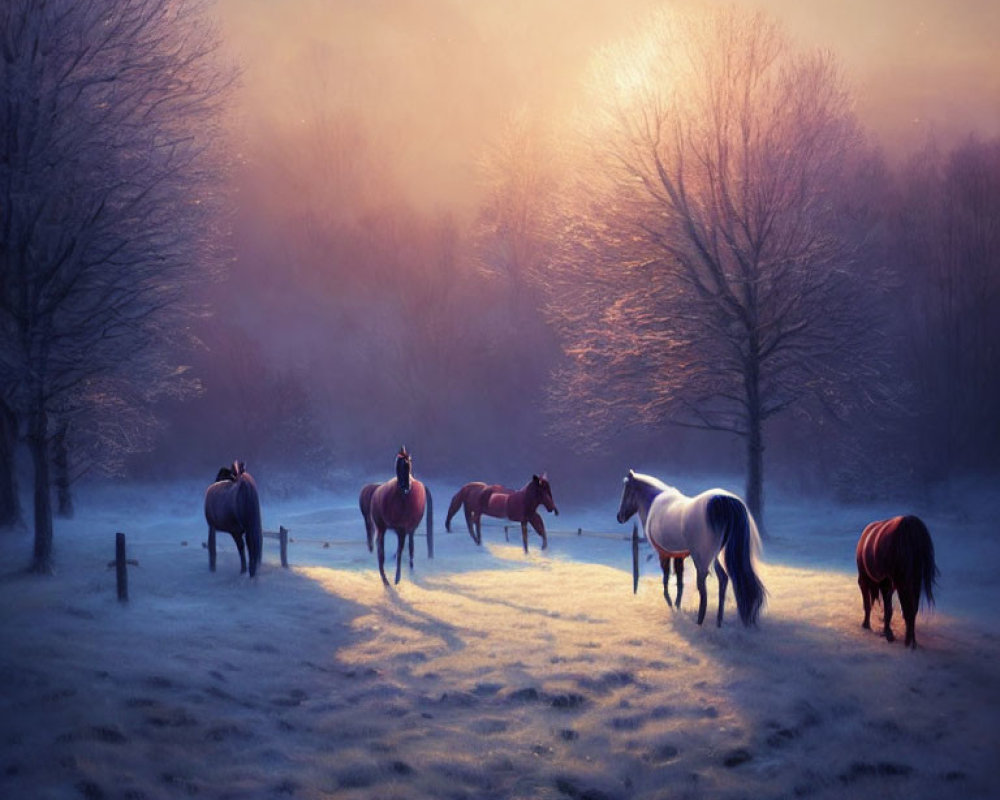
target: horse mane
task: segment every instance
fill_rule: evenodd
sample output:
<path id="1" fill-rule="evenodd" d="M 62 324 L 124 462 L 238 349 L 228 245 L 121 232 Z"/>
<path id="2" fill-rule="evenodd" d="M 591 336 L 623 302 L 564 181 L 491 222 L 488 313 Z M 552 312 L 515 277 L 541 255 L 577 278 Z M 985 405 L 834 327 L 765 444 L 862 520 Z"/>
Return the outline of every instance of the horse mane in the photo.
<path id="1" fill-rule="evenodd" d="M 647 502 L 651 503 L 654 497 L 665 491 L 675 490 L 671 487 L 660 480 L 650 475 L 630 471 L 629 476 L 636 481 L 640 488 L 643 497 Z"/>

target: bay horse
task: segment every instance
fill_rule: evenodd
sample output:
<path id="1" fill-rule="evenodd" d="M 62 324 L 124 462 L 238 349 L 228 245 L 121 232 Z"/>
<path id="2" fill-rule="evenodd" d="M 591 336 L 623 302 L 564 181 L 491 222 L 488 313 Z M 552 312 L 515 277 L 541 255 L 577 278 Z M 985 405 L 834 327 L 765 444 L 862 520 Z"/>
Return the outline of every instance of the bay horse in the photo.
<path id="1" fill-rule="evenodd" d="M 933 586 L 939 573 L 935 561 L 933 541 L 925 524 L 916 516 L 908 515 L 871 523 L 864 528 L 856 549 L 859 587 L 862 595 L 864 611 L 863 628 L 870 629 L 870 610 L 881 594 L 885 638 L 891 643 L 895 638 L 891 629 L 892 607 L 892 593 L 897 591 L 906 629 L 904 646 L 915 648 L 915 619 L 922 592 L 929 605 L 934 605 Z"/>
<path id="2" fill-rule="evenodd" d="M 216 531 L 220 530 L 231 534 L 238 550 L 241 564 L 240 574 L 247 572 L 246 550 L 249 550 L 249 575 L 254 578 L 261 562 L 263 538 L 258 491 L 254 480 L 241 461 L 235 461 L 231 467 L 222 467 L 217 474 L 216 481 L 207 488 L 205 495 L 205 516 L 208 527 L 209 568 L 214 572 L 216 568 Z"/>
<path id="3" fill-rule="evenodd" d="M 697 623 L 703 624 L 707 608 L 706 582 L 709 569 L 713 564 L 719 587 L 717 626 L 721 627 L 728 583 L 732 579 L 739 617 L 745 626 L 755 625 L 766 596 L 766 591 L 754 568 L 754 561 L 761 548 L 760 536 L 753 518 L 740 498 L 722 489 L 710 489 L 691 498 L 653 477 L 628 470 L 616 520 L 622 524 L 638 512 L 646 536 L 660 555 L 662 565 L 672 557 L 676 561 L 689 554 L 695 566 L 700 599 Z M 670 600 L 666 590 L 666 565 L 664 593 L 669 606 Z"/>
<path id="4" fill-rule="evenodd" d="M 493 494 L 509 494 L 514 491 L 499 484 L 489 485 L 483 482 L 470 482 L 461 487 L 451 500 L 445 522 L 446 531 L 451 532 L 450 524 L 452 519 L 461 507 L 463 510 L 465 519 L 470 536 L 477 545 L 481 545 L 481 536 L 477 536 L 476 529 L 476 522 L 481 514 L 481 508 Z"/>
<path id="5" fill-rule="evenodd" d="M 520 522 L 524 552 L 528 553 L 528 538 L 527 527 L 529 522 L 542 540 L 542 550 L 547 549 L 547 537 L 543 521 L 536 509 L 540 504 L 558 516 L 559 512 L 554 502 L 550 485 L 546 476 L 533 475 L 531 479 L 522 489 L 515 491 L 506 490 L 507 494 L 498 492 L 483 496 L 475 520 L 476 537 L 477 543 L 482 541 L 481 520 L 483 515 Z"/>
<path id="6" fill-rule="evenodd" d="M 371 550 L 373 535 L 376 543 L 379 571 L 384 585 L 389 583 L 384 570 L 384 540 L 386 531 L 391 527 L 398 536 L 395 583 L 399 584 L 404 546 L 409 536 L 409 567 L 413 568 L 414 533 L 426 511 L 426 526 L 428 542 L 428 557 L 433 559 L 433 504 L 430 491 L 418 480 L 412 477 L 412 458 L 403 445 L 397 454 L 395 464 L 396 477 L 381 484 L 370 484 L 363 487 L 358 503 L 365 520 L 368 543 Z"/>

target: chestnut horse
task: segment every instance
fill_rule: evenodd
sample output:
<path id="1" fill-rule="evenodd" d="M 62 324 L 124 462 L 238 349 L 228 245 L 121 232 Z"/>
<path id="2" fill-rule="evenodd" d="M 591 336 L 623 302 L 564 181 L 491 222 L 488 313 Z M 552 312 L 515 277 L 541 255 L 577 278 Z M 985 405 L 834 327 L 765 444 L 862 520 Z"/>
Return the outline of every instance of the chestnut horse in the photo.
<path id="1" fill-rule="evenodd" d="M 481 513 L 481 508 L 493 494 L 509 494 L 514 491 L 499 484 L 488 485 L 482 482 L 470 482 L 461 487 L 451 500 L 445 522 L 446 531 L 450 532 L 450 521 L 462 507 L 470 536 L 477 545 L 481 545 L 481 537 L 477 537 L 475 525 Z"/>
<path id="2" fill-rule="evenodd" d="M 219 470 L 215 481 L 207 488 L 205 496 L 205 516 L 208 528 L 209 569 L 214 572 L 216 567 L 216 530 L 220 530 L 231 534 L 237 547 L 241 563 L 241 574 L 248 570 L 245 550 L 249 550 L 250 561 L 249 570 L 250 577 L 254 577 L 261 561 L 263 538 L 258 494 L 256 485 L 251 475 L 245 469 L 244 462 L 236 461 L 231 468 L 224 467 Z"/>
<path id="3" fill-rule="evenodd" d="M 559 512 L 554 502 L 549 482 L 545 476 L 533 475 L 531 480 L 521 489 L 508 494 L 494 493 L 483 498 L 475 522 L 477 542 L 481 542 L 481 517 L 485 515 L 520 522 L 524 552 L 528 553 L 528 541 L 527 526 L 529 522 L 542 540 L 542 549 L 547 549 L 547 537 L 543 521 L 536 509 L 540 504 L 558 516 Z"/>
<path id="4" fill-rule="evenodd" d="M 370 484 L 363 487 L 359 500 L 360 509 L 365 519 L 369 548 L 372 549 L 372 536 L 376 540 L 379 571 L 384 584 L 389 585 L 384 569 L 384 540 L 387 529 L 392 528 L 398 536 L 395 583 L 400 581 L 403 550 L 409 536 L 409 567 L 413 568 L 414 533 L 424 515 L 426 506 L 427 518 L 428 558 L 433 558 L 433 506 L 430 492 L 421 482 L 412 477 L 412 458 L 403 446 L 397 455 L 395 464 L 396 478 L 380 484 Z"/>
<path id="5" fill-rule="evenodd" d="M 933 542 L 924 523 L 917 516 L 898 516 L 891 519 L 871 523 L 864 528 L 856 549 L 859 585 L 863 600 L 864 613 L 863 628 L 870 629 L 870 610 L 881 594 L 885 638 L 892 643 L 895 638 L 891 629 L 893 591 L 898 593 L 906 630 L 904 644 L 915 649 L 915 619 L 922 592 L 929 605 L 934 604 L 933 585 L 939 572 L 935 563 Z"/>

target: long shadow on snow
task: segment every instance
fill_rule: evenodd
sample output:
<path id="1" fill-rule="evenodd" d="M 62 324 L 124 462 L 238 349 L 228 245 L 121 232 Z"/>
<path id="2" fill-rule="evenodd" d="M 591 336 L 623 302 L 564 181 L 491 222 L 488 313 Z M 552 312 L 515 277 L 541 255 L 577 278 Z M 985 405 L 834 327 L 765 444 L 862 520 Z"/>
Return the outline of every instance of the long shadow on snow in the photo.
<path id="1" fill-rule="evenodd" d="M 860 627 L 860 604 L 845 610 L 843 630 L 764 613 L 757 629 L 743 629 L 730 604 L 721 630 L 714 626 L 715 604 L 710 600 L 704 628 L 696 625 L 691 608 L 671 613 L 670 629 L 706 659 L 723 666 L 724 684 L 718 688 L 741 720 L 742 740 L 719 757 L 723 767 L 742 770 L 761 792 L 791 786 L 793 796 L 842 796 L 846 793 L 888 792 L 891 796 L 940 797 L 956 792 L 987 794 L 998 769 L 988 747 L 976 744 L 993 724 L 990 709 L 1000 700 L 1000 683 L 978 653 L 951 638 L 918 627 L 919 650 L 912 652 Z M 980 692 L 983 707 L 970 708 L 962 690 Z M 873 629 L 881 627 L 880 609 L 873 613 Z M 897 606 L 894 627 L 902 625 Z"/>

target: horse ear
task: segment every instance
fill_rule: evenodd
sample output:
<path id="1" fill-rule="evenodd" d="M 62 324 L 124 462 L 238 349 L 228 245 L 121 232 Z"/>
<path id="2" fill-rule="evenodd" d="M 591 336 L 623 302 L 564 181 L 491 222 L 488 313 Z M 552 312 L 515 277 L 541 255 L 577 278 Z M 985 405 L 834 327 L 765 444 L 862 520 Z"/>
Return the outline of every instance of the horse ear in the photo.
<path id="1" fill-rule="evenodd" d="M 635 478 L 635 474 L 633 469 L 629 469 L 628 476 L 631 480 Z"/>
<path id="2" fill-rule="evenodd" d="M 540 482 L 539 476 L 537 474 L 533 474 L 532 479 L 533 483 L 537 483 L 536 484 Z"/>

